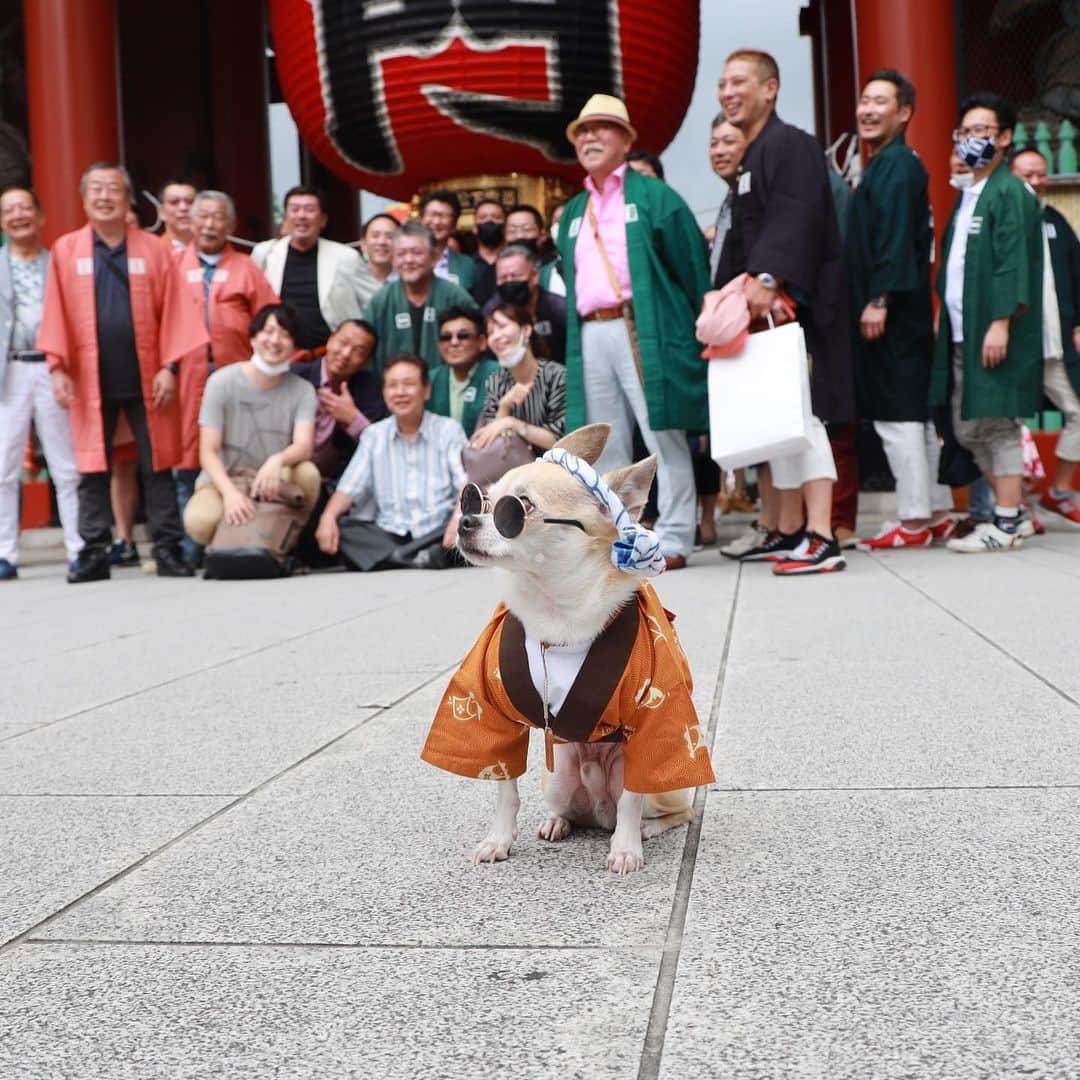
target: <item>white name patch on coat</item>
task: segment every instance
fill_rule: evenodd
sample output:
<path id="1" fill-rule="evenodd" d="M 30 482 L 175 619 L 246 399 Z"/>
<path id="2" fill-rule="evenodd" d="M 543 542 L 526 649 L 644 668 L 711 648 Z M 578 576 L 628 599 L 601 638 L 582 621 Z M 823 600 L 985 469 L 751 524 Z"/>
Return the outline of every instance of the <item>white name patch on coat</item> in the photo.
<path id="1" fill-rule="evenodd" d="M 582 218 L 578 217 L 570 225 L 569 233 L 568 234 L 571 239 L 577 237 L 580 231 L 582 222 Z"/>
<path id="2" fill-rule="evenodd" d="M 128 258 L 128 268 L 129 274 L 136 275 L 146 275 L 146 264 L 144 259 L 140 258 Z"/>
<path id="3" fill-rule="evenodd" d="M 213 282 L 221 283 L 228 280 L 230 272 L 228 269 L 216 269 L 212 277 Z"/>
<path id="4" fill-rule="evenodd" d="M 639 221 L 638 209 L 636 204 L 628 203 L 625 208 L 625 223 L 631 223 Z"/>
<path id="5" fill-rule="evenodd" d="M 1057 238 L 1056 227 L 1053 223 L 1045 223 L 1045 234 L 1048 239 L 1053 240 Z"/>
<path id="6" fill-rule="evenodd" d="M 426 323 L 434 323 L 436 320 L 436 310 L 432 307 L 425 307 L 423 315 L 423 321 Z"/>
<path id="7" fill-rule="evenodd" d="M 201 283 L 203 274 L 201 269 L 197 268 L 192 268 L 187 270 L 187 281 L 190 283 Z"/>
<path id="8" fill-rule="evenodd" d="M 477 397 L 477 388 L 474 386 L 468 386 L 465 390 L 462 396 L 462 400 L 467 403 L 471 403 L 475 401 Z"/>
<path id="9" fill-rule="evenodd" d="M 737 186 L 737 194 L 742 195 L 750 193 L 752 184 L 752 172 L 744 172 L 739 175 Z"/>
<path id="10" fill-rule="evenodd" d="M 411 326 L 411 320 L 409 312 L 400 312 L 395 314 L 395 327 L 398 329 L 409 329 Z"/>
<path id="11" fill-rule="evenodd" d="M 93 258 L 78 258 L 76 261 L 76 275 L 93 275 Z"/>

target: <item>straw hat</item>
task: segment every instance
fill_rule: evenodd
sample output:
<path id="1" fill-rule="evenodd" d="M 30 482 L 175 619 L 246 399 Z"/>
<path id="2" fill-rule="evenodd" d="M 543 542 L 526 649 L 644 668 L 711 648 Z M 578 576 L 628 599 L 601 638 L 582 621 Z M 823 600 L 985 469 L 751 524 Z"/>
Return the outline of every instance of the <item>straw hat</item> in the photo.
<path id="1" fill-rule="evenodd" d="M 576 119 L 569 124 L 566 129 L 567 138 L 573 144 L 578 126 L 586 121 L 601 121 L 611 123 L 623 128 L 634 142 L 637 138 L 637 132 L 630 123 L 627 107 L 621 99 L 607 94 L 594 94 L 586 103 Z"/>

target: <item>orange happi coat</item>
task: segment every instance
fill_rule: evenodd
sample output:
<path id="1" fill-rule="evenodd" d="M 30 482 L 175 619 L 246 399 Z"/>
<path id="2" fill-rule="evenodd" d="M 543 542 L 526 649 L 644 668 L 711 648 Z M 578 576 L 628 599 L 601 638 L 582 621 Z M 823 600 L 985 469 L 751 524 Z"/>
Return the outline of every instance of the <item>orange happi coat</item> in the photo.
<path id="1" fill-rule="evenodd" d="M 209 302 L 209 334 L 215 370 L 250 358 L 249 326 L 254 315 L 262 306 L 278 302 L 278 297 L 263 274 L 247 255 L 226 244 L 212 278 Z M 179 362 L 182 450 L 179 468 L 194 469 L 199 467 L 199 440 L 198 417 L 209 371 L 206 344 L 192 351 L 187 348 L 191 333 L 177 320 L 171 320 L 163 330 L 162 347 L 163 362 Z M 191 302 L 177 309 L 188 312 L 188 317 L 206 321 L 202 267 L 195 246 L 191 243 L 174 261 L 172 270 L 178 292 Z"/>
<path id="2" fill-rule="evenodd" d="M 94 282 L 93 229 L 88 225 L 60 237 L 52 249 L 37 347 L 48 354 L 49 370 L 65 369 L 72 379 L 74 392 L 70 412 L 77 467 L 82 474 L 107 470 L 101 404 Z M 177 400 L 163 410 L 152 405 L 152 383 L 163 364 L 160 348 L 161 326 L 166 319 L 181 317 L 175 306 L 183 297 L 178 297 L 169 271 L 172 261 L 158 237 L 130 225 L 126 234 L 129 286 L 134 334 L 155 470 L 174 467 L 180 459 L 180 408 Z M 188 318 L 188 350 L 207 340 L 204 326 Z"/>
<path id="3" fill-rule="evenodd" d="M 172 239 L 166 230 L 161 233 L 156 235 L 171 258 L 175 260 L 185 250 L 182 248 L 177 248 L 173 243 Z"/>
<path id="4" fill-rule="evenodd" d="M 692 698 L 692 678 L 668 613 L 647 583 L 593 644 L 573 687 L 550 727 L 558 740 L 578 742 L 619 741 L 623 743 L 625 789 L 647 795 L 714 782 L 708 749 Z M 522 624 L 501 604 L 449 685 L 441 701 L 421 755 L 430 764 L 473 779 L 512 779 L 525 772 L 530 728 L 543 726 L 541 699 L 530 677 Z"/>

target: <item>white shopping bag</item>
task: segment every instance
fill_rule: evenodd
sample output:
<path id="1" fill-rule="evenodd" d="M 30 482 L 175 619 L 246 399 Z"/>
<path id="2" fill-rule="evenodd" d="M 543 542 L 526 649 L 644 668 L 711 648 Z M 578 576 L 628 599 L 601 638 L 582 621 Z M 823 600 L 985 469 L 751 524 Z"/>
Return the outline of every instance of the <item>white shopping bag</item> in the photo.
<path id="1" fill-rule="evenodd" d="M 802 452 L 810 447 L 809 429 L 812 416 L 808 362 L 804 332 L 799 323 L 791 322 L 776 328 L 749 334 L 744 350 L 736 357 L 709 360 L 708 381 L 711 456 L 724 469 L 734 469 Z"/>

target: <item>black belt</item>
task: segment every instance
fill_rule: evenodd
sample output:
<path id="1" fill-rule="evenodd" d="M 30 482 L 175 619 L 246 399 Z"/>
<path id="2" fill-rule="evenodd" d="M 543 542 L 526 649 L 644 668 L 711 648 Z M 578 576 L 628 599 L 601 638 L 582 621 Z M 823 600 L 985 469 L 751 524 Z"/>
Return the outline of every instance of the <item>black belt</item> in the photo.
<path id="1" fill-rule="evenodd" d="M 10 350 L 8 359 L 12 360 L 26 362 L 46 362 L 46 354 L 38 350 Z"/>

